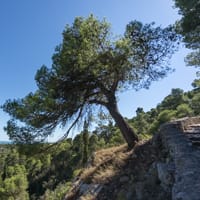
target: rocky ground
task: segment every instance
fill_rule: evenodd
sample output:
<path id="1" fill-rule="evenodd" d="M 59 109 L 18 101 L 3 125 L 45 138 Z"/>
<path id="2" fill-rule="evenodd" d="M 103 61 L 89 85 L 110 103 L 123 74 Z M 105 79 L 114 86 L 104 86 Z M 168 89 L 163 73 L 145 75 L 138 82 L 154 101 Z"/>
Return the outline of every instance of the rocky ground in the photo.
<path id="1" fill-rule="evenodd" d="M 66 195 L 66 200 L 73 200 L 77 199 L 84 200 L 91 200 L 95 199 L 104 200 L 108 200 L 138 199 L 147 199 L 151 200 L 162 199 L 168 199 L 169 193 L 164 191 L 160 184 L 157 174 L 155 163 L 159 156 L 156 148 L 152 144 L 152 140 L 147 141 L 142 141 L 136 145 L 134 149 L 128 150 L 127 146 L 125 145 L 96 152 L 88 167 L 84 169 L 78 178 L 74 182 L 73 187 L 70 192 Z"/>
<path id="2" fill-rule="evenodd" d="M 193 145 L 193 144 L 188 138 L 185 130 L 185 125 L 190 126 L 195 123 L 199 125 L 200 119 L 196 121 L 194 119 L 190 121 L 179 120 L 162 126 L 160 132 L 151 139 L 147 141 L 140 141 L 132 150 L 128 150 L 126 145 L 110 148 L 95 152 L 88 165 L 79 175 L 74 181 L 70 192 L 66 195 L 65 200 L 150 200 L 200 200 L 200 149 Z"/>

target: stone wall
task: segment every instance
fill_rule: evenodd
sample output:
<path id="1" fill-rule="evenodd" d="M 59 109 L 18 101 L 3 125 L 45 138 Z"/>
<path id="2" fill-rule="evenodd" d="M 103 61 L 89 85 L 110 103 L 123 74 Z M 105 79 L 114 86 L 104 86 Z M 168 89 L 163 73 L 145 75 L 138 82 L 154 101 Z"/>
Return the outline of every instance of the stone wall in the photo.
<path id="1" fill-rule="evenodd" d="M 195 124 L 200 124 L 200 118 L 196 117 L 197 118 L 186 118 L 168 123 L 161 126 L 159 133 L 159 137 L 161 140 L 162 145 L 166 151 L 167 157 L 159 164 L 158 162 L 157 165 L 158 175 L 163 185 L 172 184 L 172 200 L 200 200 L 200 149 L 197 147 L 192 145 L 191 141 L 187 138 L 184 132 L 190 125 Z"/>

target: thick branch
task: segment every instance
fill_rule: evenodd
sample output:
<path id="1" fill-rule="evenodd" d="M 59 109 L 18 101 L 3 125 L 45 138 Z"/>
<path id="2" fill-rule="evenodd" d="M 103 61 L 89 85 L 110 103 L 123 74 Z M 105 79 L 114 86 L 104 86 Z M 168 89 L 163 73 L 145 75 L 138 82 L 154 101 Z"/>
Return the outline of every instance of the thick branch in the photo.
<path id="1" fill-rule="evenodd" d="M 112 83 L 111 89 L 114 93 L 115 92 L 118 86 L 119 81 L 118 77 L 115 81 L 114 79 L 113 85 Z"/>

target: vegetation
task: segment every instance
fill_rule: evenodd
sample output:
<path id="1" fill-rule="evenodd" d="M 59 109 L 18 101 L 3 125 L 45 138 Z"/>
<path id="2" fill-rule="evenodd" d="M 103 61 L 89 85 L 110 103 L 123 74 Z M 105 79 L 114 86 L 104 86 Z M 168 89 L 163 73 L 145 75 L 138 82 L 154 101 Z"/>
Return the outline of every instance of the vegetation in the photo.
<path id="1" fill-rule="evenodd" d="M 79 174 L 81 170 L 87 163 L 89 159 L 96 150 L 107 147 L 117 145 L 124 143 L 121 134 L 115 133 L 117 128 L 113 126 L 109 136 L 109 140 L 105 141 L 103 135 L 101 137 L 101 133 L 97 134 L 96 132 L 92 133 L 88 131 L 87 125 L 85 122 L 84 130 L 73 139 L 63 140 L 59 145 L 51 147 L 48 151 L 38 153 L 37 149 L 42 145 L 46 148 L 51 145 L 46 143 L 42 144 L 19 144 L 1 145 L 0 148 L 0 190 L 0 196 L 2 200 L 10 199 L 11 200 L 20 199 L 24 200 L 29 199 L 35 200 L 36 199 L 46 200 L 53 199 L 63 199 L 63 197 L 67 192 L 71 185 L 71 180 Z"/>
<path id="2" fill-rule="evenodd" d="M 199 99 L 200 90 L 197 88 L 193 90 L 188 92 L 184 92 L 184 91 L 178 88 L 176 89 L 172 89 L 171 94 L 170 94 L 166 97 L 164 99 L 160 104 L 158 104 L 156 108 L 153 108 L 149 111 L 145 113 L 142 108 L 138 108 L 136 112 L 136 117 L 132 118 L 129 122 L 136 128 L 136 132 L 139 134 L 154 134 L 157 130 L 160 125 L 171 120 L 179 118 L 186 117 L 195 116 L 200 114 Z"/>
<path id="3" fill-rule="evenodd" d="M 119 92 L 132 88 L 137 89 L 149 87 L 152 81 L 158 80 L 166 76 L 171 70 L 168 65 L 169 59 L 176 49 L 176 44 L 178 37 L 171 26 L 166 28 L 154 27 L 153 23 L 144 25 L 140 22 L 134 20 L 127 25 L 124 35 L 114 40 L 110 30 L 110 26 L 105 20 L 100 21 L 92 15 L 85 19 L 80 17 L 75 19 L 72 26 L 67 26 L 63 33 L 63 43 L 56 48 L 56 52 L 53 56 L 53 63 L 51 69 L 43 65 L 37 72 L 35 78 L 38 88 L 35 93 L 31 93 L 22 99 L 12 100 L 8 100 L 3 106 L 3 110 L 12 116 L 12 119 L 8 122 L 6 130 L 10 138 L 16 142 L 21 143 L 33 143 L 33 141 L 42 141 L 55 130 L 58 125 L 65 127 L 67 124 L 68 128 L 64 137 L 66 137 L 71 129 L 79 122 L 88 121 L 88 122 L 102 110 L 107 110 L 110 114 L 119 128 L 125 140 L 131 148 L 138 140 L 138 136 L 131 128 L 119 112 L 117 105 L 117 96 Z M 26 125 L 23 127 L 19 127 L 16 121 L 18 120 Z"/>
<path id="4" fill-rule="evenodd" d="M 178 22 L 177 27 L 178 32 L 183 35 L 183 39 L 186 45 L 186 47 L 193 50 L 193 52 L 189 54 L 186 58 L 186 61 L 188 65 L 190 65 L 198 67 L 200 66 L 200 33 L 199 35 L 200 29 L 200 1 L 198 0 L 189 0 L 191 1 L 183 0 L 173 0 L 175 1 L 175 5 L 178 9 L 179 7 L 179 12 L 182 16 L 181 20 Z"/>
<path id="5" fill-rule="evenodd" d="M 172 89 L 171 93 L 156 107 L 147 112 L 141 108 L 137 108 L 135 117 L 131 119 L 126 119 L 119 113 L 117 103 L 118 94 L 128 89 L 134 89 L 149 88 L 151 82 L 165 77 L 172 70 L 168 66 L 169 59 L 176 49 L 178 37 L 171 26 L 166 28 L 155 27 L 153 23 L 144 25 L 137 21 L 130 22 L 127 26 L 124 35 L 117 38 L 112 35 L 110 25 L 104 20 L 100 21 L 91 15 L 87 18 L 76 18 L 72 26 L 67 26 L 63 33 L 63 43 L 57 47 L 53 56 L 53 63 L 51 69 L 43 65 L 37 72 L 35 78 L 38 88 L 36 92 L 29 94 L 21 99 L 7 100 L 1 108 L 12 117 L 5 128 L 10 138 L 16 143 L 8 145 L 0 145 L 0 196 L 2 200 L 13 200 L 17 199 L 26 200 L 36 200 L 63 199 L 64 195 L 69 191 L 73 180 L 89 162 L 95 151 L 126 143 L 131 147 L 140 139 L 150 138 L 158 129 L 161 124 L 176 118 L 200 115 L 200 83 L 198 79 L 193 82 L 194 89 L 188 92 L 178 89 Z M 199 1 L 195 0 L 190 1 L 180 0 L 175 0 L 175 4 L 179 9 L 183 17 L 177 25 L 177 31 L 183 35 L 186 46 L 194 50 L 187 58 L 188 65 L 199 66 Z M 44 141 L 59 125 L 68 128 L 60 143 L 54 146 Z M 78 124 L 83 125 L 83 130 L 73 138 L 66 138 L 73 127 Z M 100 121 L 93 131 L 89 131 L 90 123 L 100 116 Z M 102 123 L 103 112 L 109 116 L 107 123 Z M 103 149 L 99 158 L 106 159 L 107 151 Z M 107 168 L 106 177 L 112 175 L 113 169 Z M 116 156 L 114 160 L 117 166 L 123 165 Z M 93 173 L 96 168 L 90 167 L 85 173 Z M 43 148 L 49 151 L 39 151 Z M 98 180 L 101 175 L 94 177 Z"/>
<path id="6" fill-rule="evenodd" d="M 125 142 L 117 125 L 112 122 L 114 121 L 110 118 L 108 124 L 99 123 L 91 133 L 88 129 L 88 125 L 85 121 L 83 131 L 76 135 L 75 139 L 67 139 L 60 143 L 59 145 L 51 147 L 48 151 L 37 154 L 38 145 L 43 145 L 47 147 L 51 144 L 46 143 L 42 144 L 22 144 L 18 145 L 12 144 L 0 146 L 0 193 L 1 199 L 29 199 L 33 200 L 38 199 L 42 200 L 57 199 L 62 199 L 71 186 L 71 182 L 81 171 L 84 166 L 89 162 L 91 157 L 96 150 L 119 145 Z M 153 135 L 161 124 L 173 119 L 182 117 L 200 115 L 200 89 L 195 87 L 192 91 L 186 92 L 178 88 L 172 90 L 168 96 L 164 98 L 162 102 L 158 104 L 156 108 L 152 108 L 150 111 L 146 112 L 141 108 L 136 109 L 136 116 L 131 119 L 127 119 L 127 123 L 134 129 L 140 139 L 147 139 Z M 86 171 L 83 173 L 92 173 L 92 168 L 88 172 Z M 104 159 L 104 154 L 102 154 L 102 159 Z M 99 152 L 107 152 L 103 150 Z"/>

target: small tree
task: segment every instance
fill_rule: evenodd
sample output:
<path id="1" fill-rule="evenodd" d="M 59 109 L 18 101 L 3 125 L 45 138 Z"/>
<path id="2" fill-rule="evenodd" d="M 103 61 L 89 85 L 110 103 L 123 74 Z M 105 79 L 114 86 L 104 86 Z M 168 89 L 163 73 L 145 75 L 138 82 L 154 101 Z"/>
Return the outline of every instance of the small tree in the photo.
<path id="1" fill-rule="evenodd" d="M 176 116 L 179 118 L 191 116 L 193 115 L 193 111 L 188 104 L 184 103 L 182 104 L 181 104 L 177 107 L 177 111 Z"/>
<path id="2" fill-rule="evenodd" d="M 2 200 L 13 199 L 15 199 L 28 200 L 29 198 L 27 191 L 26 191 L 28 187 L 28 183 L 26 174 L 26 170 L 24 166 L 25 165 L 20 165 L 19 164 L 12 166 L 8 166 L 6 169 L 6 176 L 2 183 L 1 184 L 3 185 L 0 185 L 0 195 Z"/>
<path id="3" fill-rule="evenodd" d="M 146 119 L 145 113 L 143 109 L 144 108 L 139 108 L 141 107 L 137 108 L 136 113 L 136 117 L 134 119 L 134 123 L 133 123 L 137 133 L 140 134 L 146 134 L 147 132 L 148 126 L 149 126 Z"/>
<path id="4" fill-rule="evenodd" d="M 89 154 L 88 150 L 89 140 L 88 124 L 86 121 L 84 122 L 83 137 L 83 164 L 86 164 L 88 160 Z"/>
<path id="5" fill-rule="evenodd" d="M 176 47 L 177 36 L 171 27 L 164 28 L 154 27 L 153 23 L 144 25 L 138 21 L 134 21 L 128 24 L 126 28 L 125 34 L 117 39 L 113 39 L 110 29 L 110 25 L 104 20 L 100 21 L 92 15 L 85 19 L 80 17 L 76 18 L 72 26 L 67 25 L 63 33 L 63 43 L 57 47 L 53 59 L 53 63 L 51 69 L 43 65 L 37 72 L 35 78 L 38 88 L 37 92 L 28 94 L 25 98 L 16 100 L 8 100 L 3 106 L 4 111 L 10 114 L 13 118 L 25 123 L 26 127 L 18 127 L 15 120 L 10 120 L 7 125 L 6 130 L 10 138 L 18 142 L 31 142 L 36 139 L 41 140 L 47 137 L 60 123 L 63 127 L 70 122 L 71 123 L 64 137 L 67 136 L 72 127 L 84 118 L 87 118 L 98 113 L 99 109 L 106 109 L 113 118 L 129 146 L 133 146 L 138 140 L 138 136 L 133 131 L 119 112 L 117 104 L 117 97 L 119 93 L 130 88 L 138 89 L 143 88 L 148 88 L 150 83 L 166 76 L 171 70 L 168 66 L 168 60 L 174 52 Z"/>

